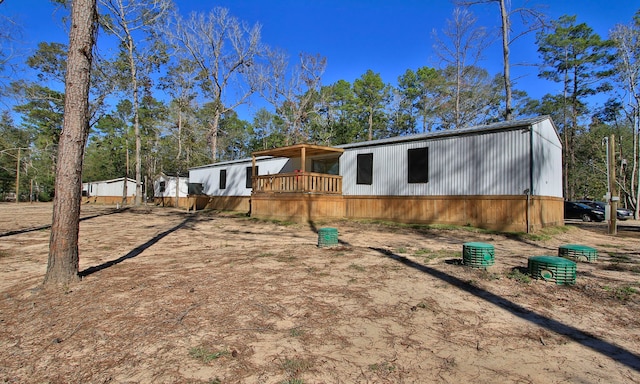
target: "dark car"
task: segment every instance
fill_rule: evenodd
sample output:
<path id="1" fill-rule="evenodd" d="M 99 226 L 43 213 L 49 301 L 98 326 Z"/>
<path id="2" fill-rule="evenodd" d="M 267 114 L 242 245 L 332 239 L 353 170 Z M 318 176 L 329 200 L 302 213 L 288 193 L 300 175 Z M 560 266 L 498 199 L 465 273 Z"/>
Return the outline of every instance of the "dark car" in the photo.
<path id="1" fill-rule="evenodd" d="M 604 210 L 597 209 L 583 203 L 575 202 L 571 202 L 565 201 L 564 206 L 564 213 L 565 219 L 580 219 L 585 222 L 596 221 L 605 221 L 605 215 Z"/>
<path id="2" fill-rule="evenodd" d="M 632 219 L 634 216 L 634 211 L 624 208 L 616 208 L 616 215 L 618 220 L 623 220 Z M 579 200 L 576 202 L 582 203 L 591 207 L 605 212 L 606 203 L 599 201 L 583 200 Z"/>

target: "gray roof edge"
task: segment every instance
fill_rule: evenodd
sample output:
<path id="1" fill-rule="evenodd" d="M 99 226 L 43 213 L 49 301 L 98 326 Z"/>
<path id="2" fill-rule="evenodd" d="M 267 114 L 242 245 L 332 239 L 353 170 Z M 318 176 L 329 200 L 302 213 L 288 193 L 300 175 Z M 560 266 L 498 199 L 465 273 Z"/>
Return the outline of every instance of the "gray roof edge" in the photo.
<path id="1" fill-rule="evenodd" d="M 494 131 L 511 130 L 525 127 L 529 127 L 548 119 L 552 121 L 549 115 L 543 115 L 524 119 L 507 121 L 458 129 L 444 130 L 434 132 L 404 136 L 399 136 L 388 138 L 362 142 L 337 145 L 334 147 L 347 149 L 352 148 L 383 145 L 387 144 L 407 142 L 438 138 L 442 137 L 457 136 L 481 133 L 486 133 Z"/>
<path id="2" fill-rule="evenodd" d="M 443 137 L 467 135 L 471 134 L 486 133 L 494 131 L 504 131 L 528 127 L 546 120 L 550 120 L 557 136 L 558 134 L 557 129 L 553 121 L 549 115 L 543 115 L 517 120 L 513 120 L 481 125 L 465 128 L 439 131 L 427 133 L 403 136 L 353 143 L 338 145 L 332 147 L 345 149 L 397 143 L 416 141 Z M 189 170 L 193 170 L 252 162 L 252 157 L 248 158 L 214 163 L 189 168 Z M 276 159 L 280 157 L 266 156 L 259 156 L 256 160 Z"/>
<path id="3" fill-rule="evenodd" d="M 188 170 L 192 170 L 222 166 L 238 164 L 247 163 L 252 163 L 252 157 L 247 158 L 220 162 L 207 164 L 199 166 L 193 167 L 188 168 Z M 280 157 L 266 156 L 256 157 L 256 160 L 276 159 Z"/>

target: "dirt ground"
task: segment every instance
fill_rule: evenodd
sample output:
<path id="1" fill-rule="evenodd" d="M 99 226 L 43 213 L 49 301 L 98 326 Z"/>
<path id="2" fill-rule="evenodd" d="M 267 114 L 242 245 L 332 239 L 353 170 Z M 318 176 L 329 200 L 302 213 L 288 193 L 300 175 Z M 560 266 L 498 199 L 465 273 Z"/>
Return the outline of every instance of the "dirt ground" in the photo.
<path id="1" fill-rule="evenodd" d="M 576 224 L 532 235 L 498 234 L 463 228 L 435 228 L 346 221 L 306 224 L 273 223 L 227 213 L 205 212 L 194 213 L 155 207 L 119 210 L 105 206 L 83 206 L 80 230 L 80 267 L 82 282 L 48 291 L 41 287 L 46 267 L 52 206 L 48 204 L 0 204 L 0 383 L 506 383 L 640 383 L 640 223 L 625 222 L 617 236 L 606 235 L 606 224 Z M 577 264 L 577 284 L 570 286 L 530 279 L 526 272 L 528 256 L 555 255 L 561 244 L 584 244 L 598 249 L 598 261 Z M 495 246 L 495 264 L 486 270 L 461 265 L 463 242 L 487 242 Z M 325 226 L 338 228 L 340 245 L 319 248 L 317 229 Z"/>

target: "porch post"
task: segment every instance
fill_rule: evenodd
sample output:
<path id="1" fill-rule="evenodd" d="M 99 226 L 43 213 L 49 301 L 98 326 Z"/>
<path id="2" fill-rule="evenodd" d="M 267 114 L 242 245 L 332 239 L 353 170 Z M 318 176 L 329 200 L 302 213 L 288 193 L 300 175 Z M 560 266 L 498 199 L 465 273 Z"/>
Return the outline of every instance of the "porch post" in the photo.
<path id="1" fill-rule="evenodd" d="M 301 166 L 303 185 L 303 191 L 308 191 L 308 178 L 306 174 L 306 149 L 303 145 L 301 148 Z"/>
<path id="2" fill-rule="evenodd" d="M 256 156 L 254 155 L 252 155 L 252 173 L 251 171 L 252 177 L 252 183 L 251 181 L 252 187 L 252 191 L 256 190 L 255 189 L 255 176 L 257 176 L 256 167 Z"/>

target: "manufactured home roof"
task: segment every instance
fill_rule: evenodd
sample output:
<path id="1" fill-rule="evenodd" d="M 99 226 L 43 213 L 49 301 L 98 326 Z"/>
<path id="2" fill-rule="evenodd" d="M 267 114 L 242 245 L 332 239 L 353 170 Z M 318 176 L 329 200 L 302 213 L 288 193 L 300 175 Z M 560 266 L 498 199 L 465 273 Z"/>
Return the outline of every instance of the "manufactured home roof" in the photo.
<path id="1" fill-rule="evenodd" d="M 338 145 L 331 147 L 307 144 L 300 144 L 286 147 L 276 148 L 253 152 L 252 155 L 258 160 L 278 158 L 294 158 L 301 157 L 301 148 L 305 146 L 305 156 L 312 156 L 342 153 L 345 149 L 398 143 L 422 140 L 427 139 L 474 134 L 480 134 L 496 131 L 526 128 L 543 121 L 549 120 L 553 126 L 556 134 L 560 140 L 557 130 L 549 115 L 544 115 L 535 117 L 524 119 L 501 122 L 490 124 L 458 129 L 437 131 L 429 133 L 395 137 L 376 140 Z M 191 170 L 207 168 L 214 166 L 223 166 L 244 163 L 252 163 L 252 158 L 245 158 L 245 159 L 221 162 L 188 168 Z"/>
<path id="2" fill-rule="evenodd" d="M 376 140 L 338 145 L 336 147 L 345 149 L 352 148 L 381 145 L 437 138 L 470 134 L 487 133 L 495 131 L 507 130 L 523 128 L 527 128 L 532 125 L 548 119 L 550 120 L 550 116 L 538 116 L 531 118 L 494 123 L 494 124 L 483 125 L 466 128 L 439 131 L 421 134 L 394 137 Z"/>
<path id="3" fill-rule="evenodd" d="M 338 148 L 307 144 L 299 144 L 291 146 L 276 148 L 253 152 L 252 156 L 268 156 L 279 157 L 296 158 L 301 157 L 302 150 L 305 149 L 305 156 L 314 156 L 332 154 L 339 154 L 345 151 L 344 149 Z"/>
<path id="4" fill-rule="evenodd" d="M 125 178 L 123 177 L 119 177 L 121 178 L 118 178 L 107 180 L 91 181 L 85 182 L 82 184 L 88 184 L 107 183 L 114 183 L 123 181 Z M 131 178 L 127 178 L 128 182 L 132 182 L 134 183 L 137 181 L 136 180 Z"/>
<path id="5" fill-rule="evenodd" d="M 207 164 L 201 166 L 191 167 L 188 169 L 191 170 L 209 168 L 213 166 L 220 167 L 218 166 L 223 166 L 236 164 L 247 163 L 251 164 L 252 162 L 252 158 L 248 157 L 250 158 L 220 162 Z M 269 156 L 260 156 L 262 157 L 257 157 L 256 160 L 259 160 L 270 159 L 273 157 Z"/>

